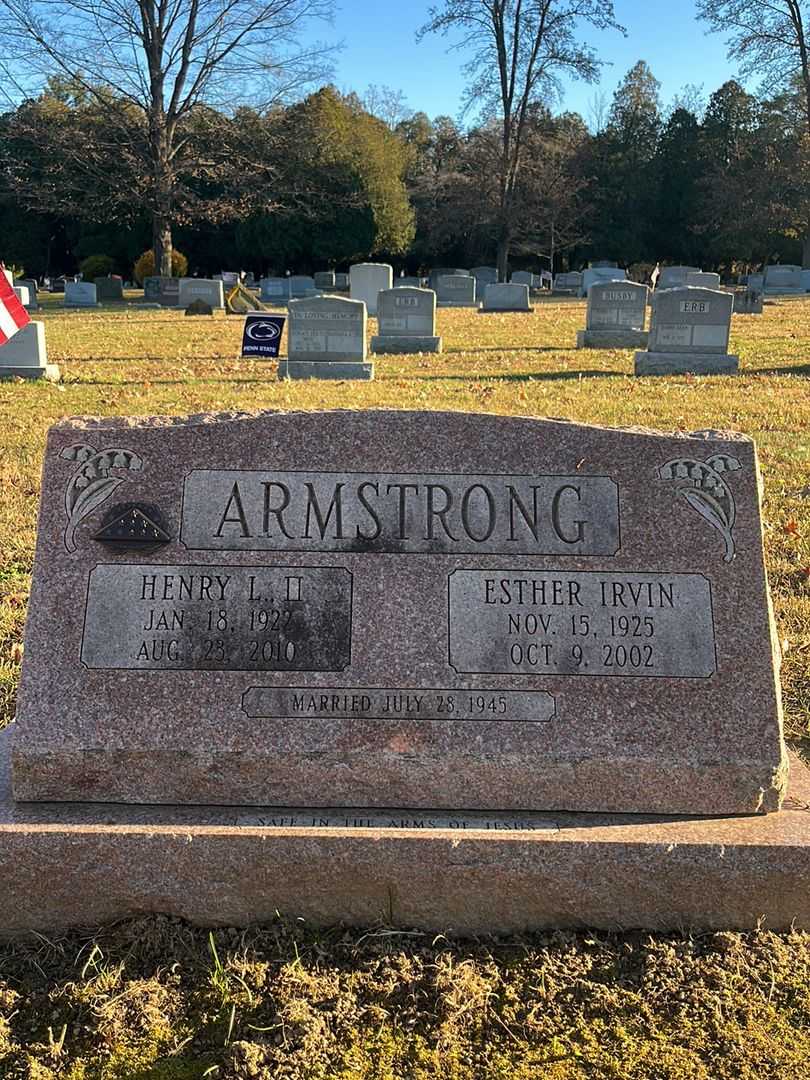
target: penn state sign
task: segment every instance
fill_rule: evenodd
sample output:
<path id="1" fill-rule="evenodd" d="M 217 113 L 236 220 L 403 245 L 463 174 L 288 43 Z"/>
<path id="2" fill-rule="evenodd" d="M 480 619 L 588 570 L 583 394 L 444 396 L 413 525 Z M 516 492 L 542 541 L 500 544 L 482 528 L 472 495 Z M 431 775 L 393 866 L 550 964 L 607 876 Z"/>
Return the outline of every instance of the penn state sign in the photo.
<path id="1" fill-rule="evenodd" d="M 244 325 L 241 352 L 242 358 L 278 358 L 286 315 L 270 315 L 263 312 L 251 312 L 246 315 Z"/>

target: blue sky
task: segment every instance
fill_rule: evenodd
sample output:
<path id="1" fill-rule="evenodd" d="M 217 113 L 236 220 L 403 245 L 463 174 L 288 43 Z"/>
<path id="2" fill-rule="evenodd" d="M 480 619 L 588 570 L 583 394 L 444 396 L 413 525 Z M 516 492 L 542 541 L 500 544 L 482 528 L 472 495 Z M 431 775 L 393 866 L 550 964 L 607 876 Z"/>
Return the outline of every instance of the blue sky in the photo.
<path id="1" fill-rule="evenodd" d="M 403 91 L 412 109 L 422 110 L 432 117 L 445 113 L 457 118 L 463 89 L 460 53 L 447 51 L 447 40 L 433 37 L 415 44 L 415 32 L 426 20 L 429 0 L 413 0 L 401 6 L 380 0 L 337 0 L 335 23 L 325 34 L 323 26 L 317 36 L 346 44 L 336 60 L 335 83 L 342 89 L 363 92 L 369 84 L 386 85 Z M 726 47 L 722 35 L 708 34 L 704 25 L 696 20 L 694 0 L 615 0 L 616 19 L 626 27 L 627 36 L 588 29 L 585 37 L 611 65 L 604 70 L 600 87 L 572 82 L 567 85 L 563 107 L 580 111 L 587 120 L 595 93 L 604 92 L 609 97 L 627 70 L 639 59 L 646 60 L 661 83 L 665 105 L 686 84 L 702 84 L 706 96 L 737 72 L 726 60 Z"/>

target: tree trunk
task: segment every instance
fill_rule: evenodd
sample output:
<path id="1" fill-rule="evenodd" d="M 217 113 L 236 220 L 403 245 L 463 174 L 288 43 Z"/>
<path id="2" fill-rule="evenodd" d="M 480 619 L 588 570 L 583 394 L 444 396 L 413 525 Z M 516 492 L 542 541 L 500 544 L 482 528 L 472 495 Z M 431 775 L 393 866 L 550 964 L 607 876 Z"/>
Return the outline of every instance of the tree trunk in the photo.
<path id="1" fill-rule="evenodd" d="M 508 235 L 502 233 L 498 240 L 497 251 L 497 261 L 498 281 L 504 283 L 508 281 L 508 274 L 510 239 Z"/>
<path id="2" fill-rule="evenodd" d="M 806 269 L 810 269 L 810 233 L 805 235 L 803 243 L 803 251 L 802 266 Z"/>
<path id="3" fill-rule="evenodd" d="M 159 212 L 154 212 L 153 217 L 153 246 L 155 266 L 155 273 L 161 276 L 172 277 L 172 254 L 173 248 L 171 224 L 170 220 Z"/>

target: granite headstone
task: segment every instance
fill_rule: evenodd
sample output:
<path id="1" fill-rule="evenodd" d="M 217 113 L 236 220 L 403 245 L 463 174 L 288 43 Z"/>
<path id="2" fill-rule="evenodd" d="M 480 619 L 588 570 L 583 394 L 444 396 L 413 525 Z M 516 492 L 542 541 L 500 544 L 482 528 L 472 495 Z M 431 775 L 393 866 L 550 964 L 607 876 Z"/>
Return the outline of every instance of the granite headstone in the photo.
<path id="1" fill-rule="evenodd" d="M 625 281 L 592 284 L 588 296 L 586 329 L 577 333 L 577 348 L 645 348 L 649 339 L 645 329 L 649 290 L 646 285 Z"/>
<path id="2" fill-rule="evenodd" d="M 734 300 L 730 293 L 690 287 L 657 290 L 653 297 L 650 331 L 647 351 L 635 353 L 635 375 L 708 374 L 735 374 L 739 368 L 739 357 L 728 353 L 731 322 Z"/>
<path id="3" fill-rule="evenodd" d="M 372 337 L 371 350 L 374 354 L 421 352 L 440 353 L 442 346 L 442 338 L 436 335 L 436 295 L 431 289 L 398 286 L 389 290 L 383 290 L 378 296 L 378 334 Z"/>
<path id="4" fill-rule="evenodd" d="M 278 374 L 280 379 L 373 379 L 373 364 L 366 362 L 367 346 L 367 314 L 363 301 L 331 296 L 289 301 L 288 359 L 280 361 Z"/>

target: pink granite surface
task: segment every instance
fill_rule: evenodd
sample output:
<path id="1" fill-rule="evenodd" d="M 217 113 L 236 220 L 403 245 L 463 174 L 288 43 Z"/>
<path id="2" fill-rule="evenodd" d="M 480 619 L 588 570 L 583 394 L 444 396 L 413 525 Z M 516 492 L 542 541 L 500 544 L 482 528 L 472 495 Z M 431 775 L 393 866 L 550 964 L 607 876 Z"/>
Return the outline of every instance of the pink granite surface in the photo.
<path id="1" fill-rule="evenodd" d="M 775 654 L 762 552 L 756 456 L 753 442 L 735 435 L 689 438 L 643 431 L 621 432 L 560 422 L 483 415 L 370 411 L 366 412 L 286 413 L 173 420 L 65 422 L 49 432 L 14 754 L 14 786 L 17 799 L 144 803 L 179 803 L 728 814 L 776 810 L 787 782 Z M 610 477 L 619 491 L 620 551 L 600 554 L 401 553 L 342 550 L 190 550 L 179 540 L 184 482 L 192 469 L 411 474 Z M 353 575 L 351 664 L 340 672 L 105 670 L 81 664 L 88 577 L 95 566 L 115 563 L 342 568 Z M 448 580 L 454 571 L 471 569 L 513 574 L 570 573 L 701 575 L 710 582 L 716 671 L 708 677 L 591 677 L 562 672 L 465 674 L 451 666 L 448 654 Z M 533 690 L 553 695 L 554 719 L 541 723 L 250 717 L 240 708 L 244 692 L 253 687 L 447 689 L 455 692 Z M 731 541 L 660 470 L 670 461 L 711 459 L 741 466 L 721 476 L 736 505 Z M 160 509 L 173 542 L 149 554 L 110 551 L 92 538 L 118 502 L 146 503 Z M 79 443 L 136 456 L 108 459 L 108 475 L 123 482 L 67 531 L 66 495 L 77 464 L 59 455 Z M 474 635 L 481 628 L 475 611 L 460 627 Z"/>
<path id="2" fill-rule="evenodd" d="M 273 920 L 278 912 L 317 924 L 388 925 L 454 933 L 511 933 L 548 927 L 669 930 L 810 928 L 810 770 L 795 760 L 785 806 L 778 814 L 712 819 L 554 813 L 531 823 L 534 829 L 515 828 L 514 816 L 492 813 L 485 822 L 454 813 L 453 828 L 430 828 L 431 812 L 391 811 L 390 821 L 408 820 L 412 827 L 356 828 L 319 824 L 363 817 L 364 812 L 315 809 L 258 810 L 250 807 L 146 807 L 100 804 L 14 804 L 9 795 L 9 730 L 0 734 L 0 934 L 89 926 L 151 911 L 176 915 L 202 925 L 238 925 Z"/>

